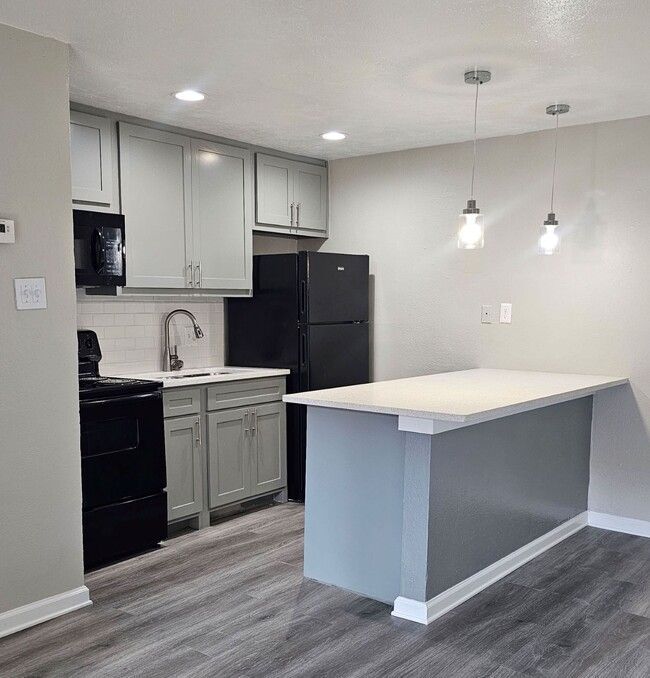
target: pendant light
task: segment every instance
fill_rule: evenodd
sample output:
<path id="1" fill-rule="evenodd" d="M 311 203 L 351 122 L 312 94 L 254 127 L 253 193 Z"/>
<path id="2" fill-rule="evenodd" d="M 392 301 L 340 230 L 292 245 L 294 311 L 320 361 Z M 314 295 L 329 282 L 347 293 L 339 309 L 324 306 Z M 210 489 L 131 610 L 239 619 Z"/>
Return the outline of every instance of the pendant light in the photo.
<path id="1" fill-rule="evenodd" d="M 557 231 L 558 222 L 554 210 L 554 191 L 556 174 L 559 122 L 559 115 L 566 113 L 570 110 L 570 106 L 566 104 L 555 104 L 547 107 L 545 112 L 549 115 L 555 116 L 556 121 L 555 130 L 555 140 L 550 209 L 547 219 L 544 221 L 538 243 L 540 254 L 547 255 L 551 255 L 559 251 L 560 237 Z"/>
<path id="2" fill-rule="evenodd" d="M 467 202 L 467 206 L 459 216 L 457 245 L 459 249 L 475 249 L 482 248 L 484 244 L 484 229 L 483 216 L 477 207 L 474 197 L 474 189 L 477 153 L 477 118 L 479 85 L 491 81 L 491 71 L 475 69 L 464 73 L 464 82 L 475 86 L 474 127 L 473 150 L 473 160 L 471 180 L 470 197 Z"/>

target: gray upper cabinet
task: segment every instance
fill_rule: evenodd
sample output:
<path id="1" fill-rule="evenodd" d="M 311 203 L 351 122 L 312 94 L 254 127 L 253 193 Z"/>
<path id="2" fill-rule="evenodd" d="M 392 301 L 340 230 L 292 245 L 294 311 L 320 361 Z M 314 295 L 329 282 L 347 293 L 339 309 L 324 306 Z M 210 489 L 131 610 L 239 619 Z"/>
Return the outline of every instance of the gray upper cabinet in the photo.
<path id="1" fill-rule="evenodd" d="M 249 290 L 252 286 L 252 203 L 250 151 L 200 140 L 192 139 L 192 201 L 193 245 L 195 273 L 195 285 L 203 289 L 236 290 Z"/>
<path id="2" fill-rule="evenodd" d="M 203 494 L 201 452 L 201 419 L 198 415 L 169 419 L 164 421 L 165 435 L 165 446 L 167 477 L 168 521 L 195 515 L 203 509 Z"/>
<path id="3" fill-rule="evenodd" d="M 131 124 L 119 123 L 120 161 L 122 207 L 126 222 L 127 260 L 127 286 L 133 288 L 189 289 L 226 296 L 230 293 L 249 294 L 252 286 L 252 201 L 250 150 L 204 141 L 173 133 Z"/>
<path id="4" fill-rule="evenodd" d="M 251 490 L 254 495 L 282 488 L 286 485 L 286 452 L 285 411 L 281 402 L 274 402 L 255 407 L 251 411 L 250 437 L 251 449 Z"/>
<path id="5" fill-rule="evenodd" d="M 295 219 L 297 232 L 317 236 L 327 236 L 327 168 L 303 163 L 294 163 L 294 187 Z"/>
<path id="6" fill-rule="evenodd" d="M 192 218 L 191 205 L 191 145 L 188 137 L 141 126 L 119 123 L 120 169 L 122 208 L 126 223 L 127 271 L 127 286 L 138 288 L 187 288 L 191 279 Z"/>
<path id="7" fill-rule="evenodd" d="M 259 223 L 283 227 L 288 229 L 293 227 L 294 214 L 292 161 L 286 159 L 257 153 L 256 158 L 256 198 L 257 208 L 256 221 Z"/>
<path id="8" fill-rule="evenodd" d="M 72 110 L 70 114 L 70 144 L 73 205 L 78 208 L 100 211 L 119 211 L 114 183 L 116 179 L 114 166 L 112 124 L 108 117 L 88 114 Z"/>
<path id="9" fill-rule="evenodd" d="M 327 237 L 328 231 L 327 205 L 328 201 L 328 182 L 327 167 L 257 153 L 256 159 L 256 230 L 262 231 L 281 232 L 304 236 Z"/>
<path id="10" fill-rule="evenodd" d="M 245 499 L 251 495 L 251 479 L 249 441 L 250 433 L 250 409 L 237 408 L 207 414 L 208 448 L 209 508 L 212 509 L 225 504 Z"/>

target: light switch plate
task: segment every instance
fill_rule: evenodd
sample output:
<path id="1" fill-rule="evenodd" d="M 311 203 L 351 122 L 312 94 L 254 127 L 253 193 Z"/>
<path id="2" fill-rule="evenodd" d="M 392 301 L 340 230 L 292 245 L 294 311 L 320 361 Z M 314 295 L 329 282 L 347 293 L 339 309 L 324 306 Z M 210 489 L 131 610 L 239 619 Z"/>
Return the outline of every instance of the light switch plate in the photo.
<path id="1" fill-rule="evenodd" d="M 13 220 L 5 219 L 0 219 L 0 243 L 7 244 L 11 244 L 15 243 L 15 225 Z"/>
<path id="2" fill-rule="evenodd" d="M 500 308 L 500 323 L 510 324 L 512 321 L 512 303 L 501 303 Z"/>
<path id="3" fill-rule="evenodd" d="M 481 306 L 481 323 L 488 324 L 493 323 L 494 321 L 493 313 L 492 309 L 492 305 L 485 304 Z"/>
<path id="4" fill-rule="evenodd" d="M 38 278 L 18 278 L 14 279 L 16 306 L 18 310 L 28 310 L 43 309 L 47 308 L 45 278 L 40 277 Z"/>

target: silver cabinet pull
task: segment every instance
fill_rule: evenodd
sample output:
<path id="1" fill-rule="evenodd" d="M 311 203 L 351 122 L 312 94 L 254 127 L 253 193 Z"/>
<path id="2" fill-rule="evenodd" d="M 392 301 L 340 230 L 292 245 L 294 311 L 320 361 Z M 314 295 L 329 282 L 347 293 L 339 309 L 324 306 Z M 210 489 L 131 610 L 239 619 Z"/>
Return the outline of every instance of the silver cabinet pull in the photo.
<path id="1" fill-rule="evenodd" d="M 197 263 L 194 268 L 197 275 L 197 282 L 195 283 L 195 287 L 201 287 L 201 265 L 199 261 L 198 265 Z"/>
<path id="2" fill-rule="evenodd" d="M 251 428 L 250 426 L 251 435 L 255 435 L 256 431 L 257 415 L 256 410 L 252 410 L 251 417 Z"/>
<path id="3" fill-rule="evenodd" d="M 190 287 L 194 287 L 194 275 L 193 277 L 194 268 L 193 261 L 190 261 L 189 265 L 185 268 L 189 269 L 189 280 L 186 280 L 186 284 Z"/>
<path id="4" fill-rule="evenodd" d="M 296 203 L 292 202 L 290 207 L 291 211 L 290 222 L 291 222 L 290 227 L 290 232 L 294 225 L 294 214 L 295 204 Z"/>
<path id="5" fill-rule="evenodd" d="M 296 229 L 300 228 L 300 211 L 301 203 L 299 202 L 297 203 L 296 204 Z"/>
<path id="6" fill-rule="evenodd" d="M 247 409 L 244 414 L 244 435 L 246 435 L 250 432 L 249 425 L 249 412 Z"/>
<path id="7" fill-rule="evenodd" d="M 202 442 L 201 437 L 201 421 L 199 417 L 195 422 L 196 432 L 195 436 L 196 442 L 197 445 L 200 446 Z"/>

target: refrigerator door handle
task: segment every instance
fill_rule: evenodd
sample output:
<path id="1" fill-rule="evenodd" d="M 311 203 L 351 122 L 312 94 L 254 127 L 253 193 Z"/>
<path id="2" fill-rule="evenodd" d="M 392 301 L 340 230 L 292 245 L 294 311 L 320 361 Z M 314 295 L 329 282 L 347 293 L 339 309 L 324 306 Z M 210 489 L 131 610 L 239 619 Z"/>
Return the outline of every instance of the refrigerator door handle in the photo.
<path id="1" fill-rule="evenodd" d="M 306 313 L 306 283 L 304 280 L 300 282 L 300 314 L 302 315 Z"/>
<path id="2" fill-rule="evenodd" d="M 303 366 L 306 364 L 306 334 L 301 332 L 300 339 L 300 365 Z"/>

